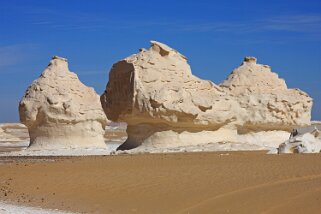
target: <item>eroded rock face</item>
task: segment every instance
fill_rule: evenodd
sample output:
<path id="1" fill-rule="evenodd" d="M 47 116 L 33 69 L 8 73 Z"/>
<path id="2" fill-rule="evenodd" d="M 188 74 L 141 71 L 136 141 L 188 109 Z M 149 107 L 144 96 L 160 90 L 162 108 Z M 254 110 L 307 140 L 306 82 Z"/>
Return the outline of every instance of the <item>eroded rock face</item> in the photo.
<path id="1" fill-rule="evenodd" d="M 4 152 L 8 151 L 17 150 L 25 148 L 30 145 L 29 144 L 29 134 L 27 129 L 23 124 L 17 123 L 0 123 L 0 152 Z"/>
<path id="2" fill-rule="evenodd" d="M 179 132 L 189 130 L 217 129 L 231 120 L 235 120 L 235 115 L 229 110 L 237 106 L 237 102 L 229 98 L 223 90 L 212 82 L 202 80 L 192 75 L 190 67 L 187 63 L 186 58 L 175 50 L 163 44 L 152 41 L 152 47 L 148 50 L 141 49 L 140 53 L 131 56 L 114 64 L 111 70 L 108 84 L 105 92 L 101 98 L 102 104 L 108 118 L 114 121 L 123 121 L 128 123 L 127 131 L 128 137 L 125 146 L 134 147 L 140 144 L 147 138 L 156 132 L 172 130 Z M 210 113 L 217 110 L 217 114 Z"/>
<path id="3" fill-rule="evenodd" d="M 122 148 L 132 148 L 144 143 L 150 143 L 151 139 L 160 143 L 164 139 L 174 139 L 178 143 L 184 144 L 184 140 L 179 136 L 192 136 L 188 134 L 180 135 L 184 132 L 192 133 L 195 139 L 195 133 L 206 131 L 214 132 L 221 129 L 235 130 L 236 134 L 246 134 L 253 132 L 277 130 L 284 131 L 290 131 L 294 126 L 309 124 L 312 101 L 310 97 L 301 91 L 287 89 L 285 82 L 272 72 L 268 66 L 258 65 L 255 58 L 246 58 L 241 66 L 233 72 L 229 78 L 219 86 L 209 81 L 200 79 L 193 75 L 185 57 L 172 48 L 158 42 L 153 41 L 150 50 L 141 49 L 139 53 L 131 56 L 114 64 L 109 75 L 109 80 L 105 92 L 101 97 L 101 101 L 108 118 L 114 121 L 123 121 L 128 123 L 128 138 Z M 200 143 L 218 142 L 208 135 L 209 139 L 200 139 Z M 254 80 L 257 84 L 253 85 Z"/>
<path id="4" fill-rule="evenodd" d="M 11 142 L 28 141 L 29 143 L 29 135 L 27 129 L 23 124 L 17 123 L 0 123 L 0 142 Z"/>
<path id="5" fill-rule="evenodd" d="M 258 64 L 256 62 L 256 58 L 247 56 L 241 66 L 234 70 L 230 76 L 220 85 L 223 89 L 234 96 L 240 104 L 241 108 L 246 109 L 247 114 L 239 115 L 239 120 L 244 121 L 243 127 L 244 126 L 251 129 L 276 129 L 290 130 L 294 128 L 294 126 L 302 126 L 310 124 L 311 117 L 312 99 L 304 92 L 298 89 L 288 89 L 284 79 L 279 78 L 277 74 L 272 72 L 270 66 Z"/>
<path id="6" fill-rule="evenodd" d="M 76 74 L 69 71 L 67 60 L 59 57 L 53 57 L 48 66 L 37 80 L 35 80 L 27 90 L 19 105 L 20 121 L 27 126 L 30 137 L 30 148 L 37 149 L 85 148 L 105 148 L 103 134 L 104 136 L 104 128 L 107 123 L 107 119 L 102 109 L 99 97 L 96 93 L 93 88 L 88 87 L 81 83 Z"/>

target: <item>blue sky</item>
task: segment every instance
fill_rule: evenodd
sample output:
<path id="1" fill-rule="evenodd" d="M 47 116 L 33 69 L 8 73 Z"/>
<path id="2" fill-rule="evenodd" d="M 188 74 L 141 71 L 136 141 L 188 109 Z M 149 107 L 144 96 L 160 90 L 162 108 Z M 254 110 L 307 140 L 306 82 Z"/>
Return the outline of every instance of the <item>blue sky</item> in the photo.
<path id="1" fill-rule="evenodd" d="M 28 86 L 44 69 L 53 55 L 58 55 L 68 58 L 70 69 L 78 74 L 80 79 L 86 84 L 94 87 L 99 94 L 103 92 L 108 79 L 108 73 L 113 63 L 137 52 L 140 47 L 148 48 L 150 40 L 157 40 L 167 44 L 178 50 L 188 58 L 194 74 L 202 78 L 211 80 L 216 83 L 221 83 L 234 68 L 240 65 L 244 56 L 256 56 L 259 63 L 267 64 L 284 79 L 290 88 L 301 88 L 314 98 L 313 120 L 321 120 L 321 0 L 315 0 L 303 1 L 299 0 L 241 1 L 235 0 L 227 1 L 186 0 L 182 1 L 166 0 L 107 1 L 57 0 L 53 1 L 23 0 L 0 0 L 0 122 L 9 122 L 18 121 L 18 103 Z"/>

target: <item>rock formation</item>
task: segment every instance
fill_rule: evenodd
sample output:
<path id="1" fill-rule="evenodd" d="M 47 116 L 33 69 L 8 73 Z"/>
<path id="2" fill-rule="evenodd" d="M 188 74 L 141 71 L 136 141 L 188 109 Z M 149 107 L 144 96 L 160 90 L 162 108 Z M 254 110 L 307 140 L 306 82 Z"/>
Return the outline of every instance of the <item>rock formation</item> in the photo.
<path id="1" fill-rule="evenodd" d="M 1 152 L 6 151 L 10 151 L 16 149 L 21 149 L 26 148 L 29 144 L 29 136 L 27 128 L 22 124 L 18 123 L 1 123 L 0 126 L 0 150 Z"/>
<path id="2" fill-rule="evenodd" d="M 284 80 L 279 78 L 277 74 L 272 72 L 270 66 L 258 64 L 256 62 L 256 58 L 252 57 L 245 57 L 244 61 L 241 66 L 234 70 L 230 76 L 220 86 L 235 97 L 240 104 L 241 108 L 246 109 L 247 114 L 239 115 L 239 120 L 245 122 L 241 125 L 246 128 L 253 129 L 260 129 L 291 130 L 297 126 L 302 126 L 310 124 L 311 117 L 312 99 L 304 92 L 298 89 L 288 89 Z"/>
<path id="3" fill-rule="evenodd" d="M 29 141 L 29 136 L 27 128 L 22 124 L 18 123 L 0 123 L 0 142 L 5 142 L 12 141 L 10 142 L 23 141 Z"/>
<path id="4" fill-rule="evenodd" d="M 104 129 L 107 123 L 107 119 L 102 109 L 99 97 L 96 93 L 93 88 L 88 87 L 81 83 L 75 73 L 69 71 L 67 60 L 59 57 L 53 57 L 48 66 L 37 80 L 35 80 L 27 90 L 19 105 L 20 121 L 27 126 L 30 137 L 30 148 L 35 149 L 53 149 L 76 148 L 105 148 L 104 139 Z"/>
<path id="5" fill-rule="evenodd" d="M 109 75 L 109 80 L 105 92 L 101 97 L 101 101 L 108 118 L 114 121 L 125 121 L 128 125 L 128 139 L 120 149 L 126 149 L 136 147 L 141 144 L 147 145 L 153 144 L 158 146 L 171 144 L 177 146 L 188 145 L 192 143 L 197 144 L 238 141 L 246 143 L 264 144 L 254 137 L 253 133 L 264 131 L 268 135 L 275 131 L 279 131 L 280 137 L 277 145 L 282 142 L 288 137 L 288 133 L 283 131 L 290 131 L 294 126 L 310 124 L 312 100 L 306 93 L 296 89 L 292 90 L 287 89 L 285 82 L 272 72 L 268 66 L 256 64 L 256 59 L 251 57 L 246 58 L 241 66 L 232 73 L 226 81 L 219 86 L 210 81 L 202 80 L 193 75 L 185 57 L 175 50 L 159 42 L 153 41 L 150 50 L 141 49 L 139 53 L 131 56 L 114 64 Z M 218 135 L 217 131 L 228 134 Z"/>
<path id="6" fill-rule="evenodd" d="M 321 151 L 321 125 L 313 125 L 311 126 L 299 129 L 295 129 L 292 133 L 290 139 L 283 143 L 279 145 L 278 152 L 279 154 L 286 153 L 320 153 Z"/>

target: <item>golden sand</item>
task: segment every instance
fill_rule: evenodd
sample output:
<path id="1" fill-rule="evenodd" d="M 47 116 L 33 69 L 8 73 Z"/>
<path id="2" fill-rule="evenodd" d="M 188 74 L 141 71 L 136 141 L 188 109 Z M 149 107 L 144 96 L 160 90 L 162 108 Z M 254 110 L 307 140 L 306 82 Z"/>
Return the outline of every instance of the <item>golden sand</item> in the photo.
<path id="1" fill-rule="evenodd" d="M 321 155 L 267 155 L 263 153 L 251 152 L 246 153 L 235 152 L 233 153 L 192 153 L 170 154 L 102 156 L 98 157 L 32 158 L 1 158 L 0 173 L 0 200 L 14 202 L 24 205 L 90 213 L 321 213 Z"/>

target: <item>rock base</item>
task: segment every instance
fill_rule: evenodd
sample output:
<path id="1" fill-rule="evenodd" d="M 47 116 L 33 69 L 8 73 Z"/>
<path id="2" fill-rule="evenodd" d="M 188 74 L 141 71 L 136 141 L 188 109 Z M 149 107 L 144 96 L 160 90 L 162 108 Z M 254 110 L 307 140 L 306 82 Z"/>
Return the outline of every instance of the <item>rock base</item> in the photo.
<path id="1" fill-rule="evenodd" d="M 45 126 L 41 126 L 36 129 L 30 129 L 30 145 L 28 149 L 34 150 L 41 149 L 51 150 L 62 149 L 78 149 L 91 147 L 94 148 L 106 148 L 103 135 L 104 131 L 100 123 L 95 121 L 89 122 L 90 121 L 81 123 L 73 124 L 61 124 L 57 125 L 53 124 L 48 124 Z"/>
<path id="2" fill-rule="evenodd" d="M 278 147 L 283 142 L 289 138 L 290 133 L 285 131 L 264 131 L 256 132 L 240 133 L 235 129 L 231 129 L 223 127 L 219 129 L 215 130 L 202 131 L 198 130 L 180 131 L 182 130 L 166 127 L 154 127 L 150 125 L 145 124 L 139 125 L 133 127 L 129 126 L 127 131 L 128 135 L 128 139 L 117 150 L 128 150 L 133 149 L 136 151 L 148 151 L 152 152 L 153 150 L 162 151 L 160 150 L 167 151 L 173 149 L 183 147 L 190 148 L 195 148 L 213 144 L 226 145 L 237 144 L 239 149 L 242 150 L 242 145 L 250 150 L 255 147 L 253 150 L 267 150 Z M 225 151 L 224 146 L 220 148 Z"/>

